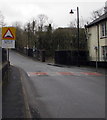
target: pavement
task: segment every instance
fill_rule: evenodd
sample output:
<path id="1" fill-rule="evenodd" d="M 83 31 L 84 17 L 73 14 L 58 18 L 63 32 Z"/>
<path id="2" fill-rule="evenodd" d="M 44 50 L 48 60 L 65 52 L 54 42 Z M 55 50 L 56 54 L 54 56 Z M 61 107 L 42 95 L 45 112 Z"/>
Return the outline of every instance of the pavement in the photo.
<path id="1" fill-rule="evenodd" d="M 69 65 L 65 65 L 52 63 L 47 63 L 47 65 L 55 66 L 60 67 L 61 67 L 65 68 L 63 67 L 68 68 L 77 68 L 83 70 L 88 70 L 89 71 L 101 73 L 107 75 L 107 68 L 103 68 L 99 67 L 96 69 L 96 67 L 92 66 L 82 66 L 82 65 L 79 67 L 75 66 L 71 65 L 73 66 Z"/>
<path id="2" fill-rule="evenodd" d="M 3 82 L 2 93 L 2 119 L 7 118 L 29 118 L 28 113 L 27 115 L 28 110 L 26 104 L 25 97 L 22 84 L 21 81 L 21 74 L 18 68 L 13 66 L 10 66 L 8 73 L 9 77 L 8 75 L 8 80 L 3 81 L 2 84 Z"/>

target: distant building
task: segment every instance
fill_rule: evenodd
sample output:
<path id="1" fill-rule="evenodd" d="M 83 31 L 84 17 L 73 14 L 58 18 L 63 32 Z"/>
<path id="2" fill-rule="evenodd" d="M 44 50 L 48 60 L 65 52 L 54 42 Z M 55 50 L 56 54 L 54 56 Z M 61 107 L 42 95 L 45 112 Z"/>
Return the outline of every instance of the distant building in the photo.
<path id="1" fill-rule="evenodd" d="M 102 61 L 107 61 L 107 10 L 105 5 L 105 13 L 101 16 L 86 26 L 87 32 L 87 39 L 89 54 L 89 60 L 92 61 L 96 61 L 96 57 L 99 62 Z M 106 4 L 107 6 L 107 3 Z"/>

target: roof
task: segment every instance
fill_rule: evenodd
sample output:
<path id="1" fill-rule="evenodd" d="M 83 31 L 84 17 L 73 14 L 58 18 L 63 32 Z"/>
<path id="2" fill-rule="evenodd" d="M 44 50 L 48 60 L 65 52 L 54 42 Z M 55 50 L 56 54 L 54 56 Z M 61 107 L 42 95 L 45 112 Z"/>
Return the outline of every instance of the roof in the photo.
<path id="1" fill-rule="evenodd" d="M 101 16 L 89 24 L 85 26 L 87 27 L 90 27 L 95 25 L 105 20 L 107 20 L 107 12 Z"/>

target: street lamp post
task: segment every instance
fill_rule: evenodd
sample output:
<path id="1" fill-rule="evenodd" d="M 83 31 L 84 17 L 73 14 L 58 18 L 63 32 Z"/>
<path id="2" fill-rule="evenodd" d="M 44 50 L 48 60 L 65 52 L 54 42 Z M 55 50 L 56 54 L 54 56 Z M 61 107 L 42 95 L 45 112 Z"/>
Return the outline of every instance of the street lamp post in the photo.
<path id="1" fill-rule="evenodd" d="M 96 45 L 95 47 L 94 50 L 95 48 L 96 58 L 96 71 L 97 73 L 98 65 L 98 56 L 97 58 L 98 51 L 98 47 Z"/>
<path id="2" fill-rule="evenodd" d="M 77 45 L 78 43 L 78 64 L 77 62 L 78 66 L 79 67 L 80 67 L 79 60 L 79 9 L 77 6 L 77 25 L 78 33 L 77 31 L 78 36 L 77 40 L 78 38 L 77 43 L 78 41 Z"/>
<path id="3" fill-rule="evenodd" d="M 79 7 L 77 7 L 77 66 L 80 67 L 79 60 Z M 74 13 L 72 9 L 71 8 L 70 14 L 73 14 Z"/>

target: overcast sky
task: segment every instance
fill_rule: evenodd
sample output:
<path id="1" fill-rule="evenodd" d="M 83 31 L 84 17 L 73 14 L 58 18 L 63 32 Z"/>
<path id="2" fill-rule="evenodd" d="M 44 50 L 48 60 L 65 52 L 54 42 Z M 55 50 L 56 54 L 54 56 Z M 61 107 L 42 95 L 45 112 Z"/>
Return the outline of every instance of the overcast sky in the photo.
<path id="1" fill-rule="evenodd" d="M 13 22 L 18 21 L 22 22 L 23 24 L 34 18 L 36 18 L 38 14 L 46 14 L 51 21 L 53 22 L 56 27 L 67 27 L 70 22 L 70 21 L 74 21 L 76 18 L 76 12 L 75 10 L 73 15 L 69 14 L 70 10 L 72 9 L 76 10 L 77 6 L 79 7 L 80 18 L 82 18 L 84 20 L 88 20 L 91 16 L 91 12 L 94 10 L 100 9 L 100 8 L 104 7 L 106 0 L 87 0 L 87 3 L 86 0 L 0 0 L 0 10 L 4 16 L 5 18 L 5 23 L 6 21 L 7 25 L 11 25 Z"/>

